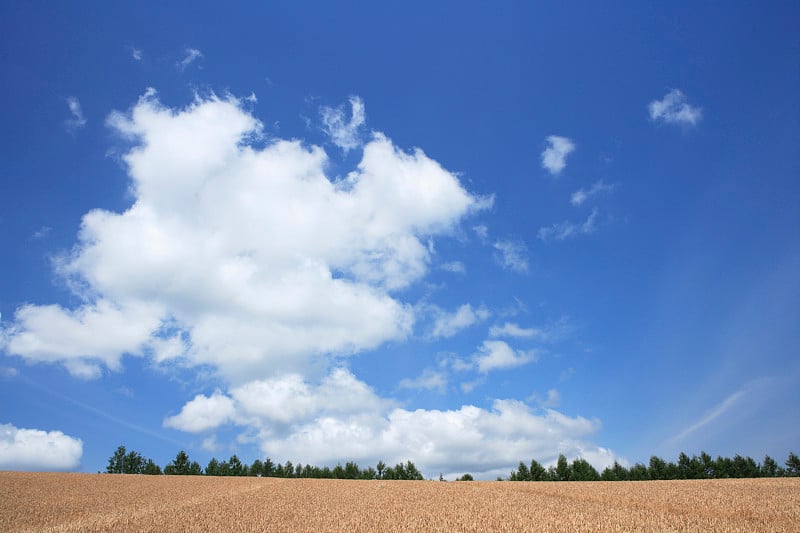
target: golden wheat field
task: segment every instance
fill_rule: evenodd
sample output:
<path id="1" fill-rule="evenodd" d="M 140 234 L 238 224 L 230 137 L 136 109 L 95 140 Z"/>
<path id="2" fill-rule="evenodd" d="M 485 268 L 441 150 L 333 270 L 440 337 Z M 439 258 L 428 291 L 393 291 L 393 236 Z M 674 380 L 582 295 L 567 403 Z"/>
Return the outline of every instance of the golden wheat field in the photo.
<path id="1" fill-rule="evenodd" d="M 344 531 L 483 531 L 800 531 L 800 478 L 741 480 L 564 483 L 392 481 L 361 481 L 259 478 L 229 478 L 0 472 L 0 531 L 289 531 L 293 532 Z"/>

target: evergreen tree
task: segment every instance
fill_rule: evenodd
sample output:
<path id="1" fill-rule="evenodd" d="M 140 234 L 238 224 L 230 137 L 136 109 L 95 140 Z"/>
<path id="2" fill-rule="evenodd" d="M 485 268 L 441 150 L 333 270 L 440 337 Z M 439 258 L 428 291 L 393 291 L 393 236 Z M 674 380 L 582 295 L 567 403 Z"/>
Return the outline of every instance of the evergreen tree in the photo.
<path id="1" fill-rule="evenodd" d="M 786 466 L 785 473 L 786 476 L 796 477 L 800 476 L 800 459 L 794 452 L 790 452 L 788 457 L 785 463 Z"/>
<path id="2" fill-rule="evenodd" d="M 150 475 L 161 475 L 162 471 L 159 465 L 158 465 L 151 459 L 147 459 L 141 474 Z"/>
<path id="3" fill-rule="evenodd" d="M 204 473 L 208 476 L 220 476 L 219 469 L 219 463 L 217 459 L 212 457 L 207 466 Z"/>
<path id="4" fill-rule="evenodd" d="M 122 474 L 123 470 L 124 460 L 127 452 L 125 446 L 120 445 L 110 458 L 109 457 L 108 464 L 106 469 L 106 473 L 118 474 Z"/>
<path id="5" fill-rule="evenodd" d="M 783 474 L 782 470 L 779 466 L 775 460 L 768 455 L 765 455 L 760 474 L 763 477 L 775 477 L 779 476 Z"/>
<path id="6" fill-rule="evenodd" d="M 589 462 L 582 458 L 576 458 L 573 462 L 570 469 L 570 480 L 575 481 L 597 481 L 601 478 L 597 471 Z"/>
<path id="7" fill-rule="evenodd" d="M 249 470 L 249 476 L 260 477 L 263 475 L 263 464 L 261 460 L 255 459 Z"/>
<path id="8" fill-rule="evenodd" d="M 557 481 L 569 481 L 571 478 L 571 470 L 566 458 L 564 454 L 560 454 L 557 461 L 556 469 Z"/>
<path id="9" fill-rule="evenodd" d="M 165 467 L 164 472 L 167 475 L 190 475 L 190 463 L 188 455 L 184 450 L 181 450 L 173 461 Z"/>

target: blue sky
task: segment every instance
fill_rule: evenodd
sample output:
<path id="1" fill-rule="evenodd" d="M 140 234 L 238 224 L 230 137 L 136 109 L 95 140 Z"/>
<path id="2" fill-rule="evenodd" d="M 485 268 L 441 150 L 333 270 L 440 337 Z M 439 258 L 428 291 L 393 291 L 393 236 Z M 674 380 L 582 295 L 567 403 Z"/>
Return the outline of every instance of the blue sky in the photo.
<path id="1" fill-rule="evenodd" d="M 800 40 L 792 24 L 800 14 L 793 3 L 649 6 L 642 3 L 412 3 L 372 5 L 287 2 L 242 4 L 222 9 L 211 3 L 45 5 L 5 3 L 0 8 L 2 147 L 0 170 L 0 468 L 99 471 L 119 443 L 165 464 L 182 448 L 203 465 L 213 456 L 323 464 L 414 461 L 426 475 L 505 475 L 519 460 L 585 457 L 599 468 L 611 462 L 646 462 L 652 453 L 673 460 L 679 452 L 783 457 L 798 444 L 800 305 L 800 155 Z"/>

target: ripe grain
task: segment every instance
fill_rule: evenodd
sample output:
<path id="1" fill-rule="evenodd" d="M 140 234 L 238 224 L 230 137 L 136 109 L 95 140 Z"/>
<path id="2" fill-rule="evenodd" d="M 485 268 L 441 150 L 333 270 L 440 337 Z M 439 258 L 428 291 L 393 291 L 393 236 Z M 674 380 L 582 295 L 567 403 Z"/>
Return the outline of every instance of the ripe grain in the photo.
<path id="1" fill-rule="evenodd" d="M 578 483 L 379 481 L 190 477 L 0 472 L 0 531 L 290 531 L 295 532 L 344 531 L 353 532 L 398 531 L 699 531 L 800 531 L 800 478 L 773 479 Z"/>

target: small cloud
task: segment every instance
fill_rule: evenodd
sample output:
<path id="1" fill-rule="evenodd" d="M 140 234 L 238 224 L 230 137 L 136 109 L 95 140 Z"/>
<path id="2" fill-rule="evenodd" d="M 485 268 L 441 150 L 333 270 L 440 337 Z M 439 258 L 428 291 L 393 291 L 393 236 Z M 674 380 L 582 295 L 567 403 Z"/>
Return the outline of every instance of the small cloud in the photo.
<path id="1" fill-rule="evenodd" d="M 555 389 L 550 389 L 547 393 L 547 398 L 543 401 L 541 405 L 543 407 L 550 408 L 559 407 L 561 400 L 560 393 Z"/>
<path id="2" fill-rule="evenodd" d="M 510 347 L 506 342 L 495 340 L 485 340 L 473 358 L 479 372 L 486 373 L 493 370 L 515 368 L 536 360 L 536 352 L 532 350 L 527 351 L 515 350 Z"/>
<path id="3" fill-rule="evenodd" d="M 648 107 L 651 120 L 656 121 L 661 121 L 672 124 L 677 124 L 691 126 L 695 125 L 702 117 L 702 108 L 692 106 L 686 102 L 686 97 L 679 89 L 673 89 L 665 95 L 663 99 L 650 102 Z"/>
<path id="4" fill-rule="evenodd" d="M 485 225 L 477 225 L 473 227 L 473 230 L 481 241 L 481 242 L 485 243 L 488 238 L 488 227 Z"/>
<path id="5" fill-rule="evenodd" d="M 176 65 L 180 71 L 184 71 L 190 64 L 203 57 L 202 51 L 194 48 L 187 48 L 185 51 L 185 57 L 180 61 Z"/>
<path id="6" fill-rule="evenodd" d="M 348 99 L 351 106 L 351 116 L 349 121 L 346 121 L 345 113 L 342 106 L 335 108 L 324 106 L 320 107 L 320 113 L 324 127 L 323 130 L 330 138 L 332 142 L 346 153 L 352 149 L 357 148 L 362 144 L 359 134 L 359 129 L 365 124 L 365 107 L 363 102 L 358 96 L 352 96 Z"/>
<path id="7" fill-rule="evenodd" d="M 123 386 L 116 389 L 116 392 L 124 396 L 129 398 L 133 398 L 134 396 L 133 390 L 126 386 Z"/>
<path id="8" fill-rule="evenodd" d="M 541 154 L 542 166 L 546 169 L 553 175 L 557 175 L 565 168 L 567 156 L 575 149 L 575 145 L 569 138 L 555 135 L 551 135 L 545 139 L 549 145 Z"/>
<path id="9" fill-rule="evenodd" d="M 465 266 L 461 261 L 457 261 L 450 262 L 444 263 L 439 267 L 443 270 L 454 273 L 462 274 L 466 274 L 466 270 Z"/>
<path id="10" fill-rule="evenodd" d="M 136 61 L 141 61 L 143 57 L 143 53 L 142 50 L 132 46 L 130 47 L 131 57 Z"/>
<path id="11" fill-rule="evenodd" d="M 401 380 L 398 386 L 403 389 L 411 389 L 436 390 L 443 393 L 447 384 L 447 380 L 443 374 L 430 369 L 425 369 L 421 375 L 414 379 L 406 378 Z"/>
<path id="12" fill-rule="evenodd" d="M 475 324 L 486 320 L 491 314 L 485 306 L 481 306 L 474 310 L 470 304 L 464 304 L 458 308 L 455 312 L 449 313 L 436 309 L 437 315 L 431 335 L 432 338 L 444 338 L 451 337 L 460 331 Z"/>
<path id="13" fill-rule="evenodd" d="M 597 208 L 594 208 L 586 220 L 581 224 L 577 224 L 567 221 L 550 226 L 540 228 L 537 234 L 538 239 L 546 242 L 550 240 L 562 240 L 580 235 L 592 234 L 596 229 L 596 219 L 599 212 Z"/>
<path id="14" fill-rule="evenodd" d="M 559 380 L 560 382 L 564 382 L 569 380 L 573 377 L 575 373 L 575 368 L 574 370 L 573 366 L 562 371 L 560 375 Z"/>
<path id="15" fill-rule="evenodd" d="M 555 408 L 559 406 L 561 401 L 560 393 L 555 389 L 548 390 L 545 398 L 541 398 L 538 394 L 534 394 L 529 397 L 527 401 L 538 403 L 540 407 L 546 409 L 551 408 Z"/>
<path id="16" fill-rule="evenodd" d="M 460 387 L 463 393 L 470 393 L 476 388 L 481 385 L 485 382 L 484 378 L 474 380 L 460 383 Z"/>
<path id="17" fill-rule="evenodd" d="M 527 247 L 523 242 L 506 240 L 501 240 L 494 243 L 494 247 L 496 251 L 495 256 L 495 260 L 505 269 L 517 272 L 527 272 L 528 268 L 527 251 Z"/>
<path id="18" fill-rule="evenodd" d="M 7 378 L 12 378 L 16 377 L 19 373 L 17 369 L 13 367 L 0 367 L 0 377 Z"/>
<path id="19" fill-rule="evenodd" d="M 66 102 L 72 117 L 64 121 L 66 128 L 69 133 L 74 133 L 85 126 L 87 122 L 86 118 L 84 117 L 81 105 L 79 101 L 76 97 L 67 97 Z"/>
<path id="20" fill-rule="evenodd" d="M 603 183 L 603 180 L 599 180 L 592 185 L 589 189 L 584 189 L 582 188 L 572 194 L 570 199 L 570 203 L 575 206 L 579 206 L 581 205 L 591 198 L 601 193 L 612 191 L 616 185 Z"/>
<path id="21" fill-rule="evenodd" d="M 216 434 L 212 434 L 204 439 L 201 443 L 201 447 L 205 450 L 213 453 L 219 451 L 221 447 L 217 441 Z"/>
<path id="22" fill-rule="evenodd" d="M 47 226 L 43 226 L 33 234 L 33 238 L 37 240 L 40 240 L 44 238 L 49 234 L 52 229 L 51 227 Z"/>
<path id="23" fill-rule="evenodd" d="M 526 338 L 530 338 L 538 335 L 542 332 L 534 328 L 523 328 L 515 323 L 507 322 L 501 326 L 492 326 L 489 331 L 490 337 L 505 337 Z"/>

